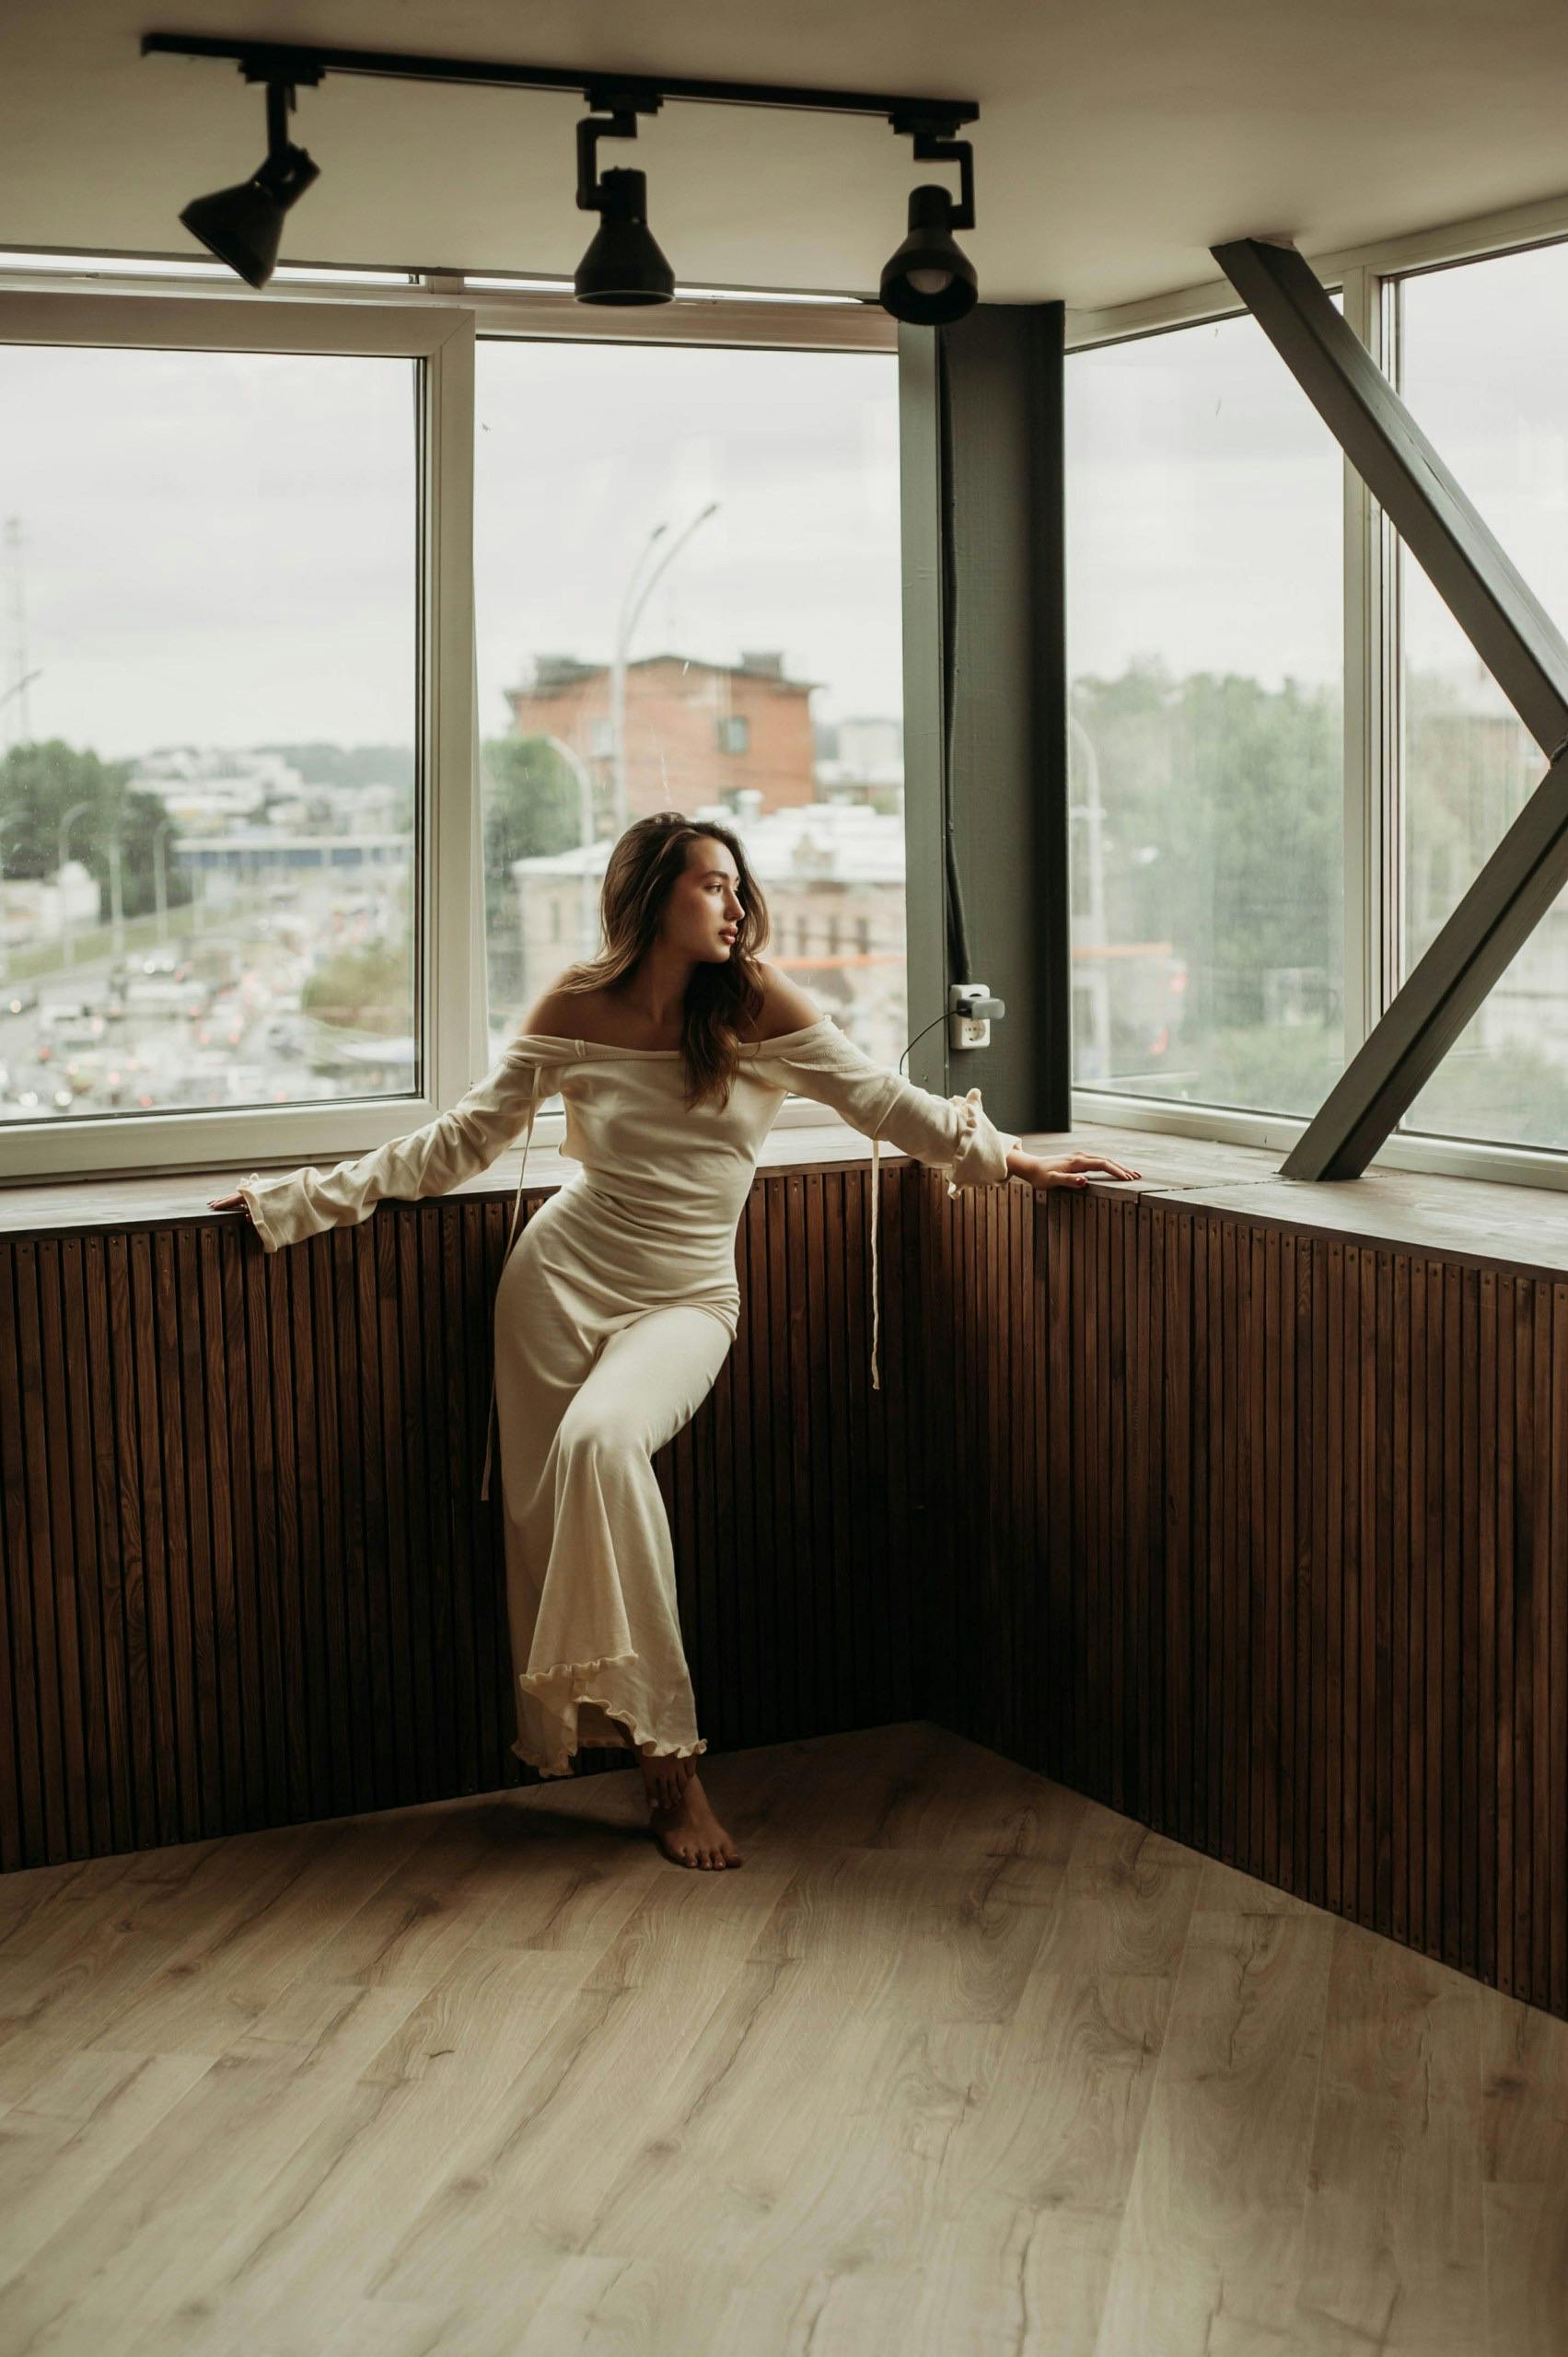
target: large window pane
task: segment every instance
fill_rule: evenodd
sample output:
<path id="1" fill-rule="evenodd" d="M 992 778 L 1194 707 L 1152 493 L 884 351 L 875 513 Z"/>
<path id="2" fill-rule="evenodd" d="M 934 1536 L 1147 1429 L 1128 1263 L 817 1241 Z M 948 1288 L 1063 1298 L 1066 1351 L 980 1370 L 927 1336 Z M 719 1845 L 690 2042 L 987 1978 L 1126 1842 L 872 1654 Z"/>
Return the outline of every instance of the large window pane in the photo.
<path id="1" fill-rule="evenodd" d="M 610 844 L 624 823 L 662 807 L 720 818 L 740 833 L 768 903 L 772 933 L 763 953 L 797 978 L 872 1056 L 896 1063 L 907 1041 L 897 363 L 892 354 L 757 351 L 494 340 L 479 346 L 476 472 L 476 585 L 492 1043 L 497 1047 L 566 963 L 598 947 L 598 893 Z"/>
<path id="2" fill-rule="evenodd" d="M 416 363 L 405 358 L 0 345 L 0 1121 L 52 1120 L 403 1093 L 413 1086 L 413 800 L 417 702 Z"/>
<path id="3" fill-rule="evenodd" d="M 1067 373 L 1068 604 L 1074 1077 L 1081 1086 L 1303 1115 L 1314 1112 L 1343 1066 L 1342 467 L 1336 447 L 1254 321 L 1236 319 L 1069 355 Z"/>
<path id="4" fill-rule="evenodd" d="M 1412 412 L 1558 627 L 1568 633 L 1568 420 L 1562 395 L 1568 354 L 1568 249 L 1556 246 L 1421 275 L 1401 284 L 1402 391 Z M 1405 973 L 1433 940 L 1545 772 L 1546 761 L 1415 563 L 1400 548 L 1404 610 L 1402 861 Z M 1568 1150 L 1568 896 L 1562 896 L 1542 920 L 1411 1107 L 1403 1125 L 1411 1130 Z"/>

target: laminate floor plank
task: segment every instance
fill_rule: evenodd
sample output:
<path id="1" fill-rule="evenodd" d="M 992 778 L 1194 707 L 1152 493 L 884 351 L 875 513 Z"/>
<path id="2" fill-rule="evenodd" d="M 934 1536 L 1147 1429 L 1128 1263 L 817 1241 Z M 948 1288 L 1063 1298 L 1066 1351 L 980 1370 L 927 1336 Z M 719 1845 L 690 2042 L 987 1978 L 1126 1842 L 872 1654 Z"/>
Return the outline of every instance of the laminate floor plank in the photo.
<path id="1" fill-rule="evenodd" d="M 0 2351 L 6 2357 L 1344 2357 L 1374 2348 L 1430 2357 L 1568 2357 L 1568 2026 L 923 1722 L 784 1744 L 704 1761 L 704 1780 L 748 1863 L 722 1873 L 676 1868 L 648 1840 L 635 1771 L 52 1868 L 0 1882 Z"/>

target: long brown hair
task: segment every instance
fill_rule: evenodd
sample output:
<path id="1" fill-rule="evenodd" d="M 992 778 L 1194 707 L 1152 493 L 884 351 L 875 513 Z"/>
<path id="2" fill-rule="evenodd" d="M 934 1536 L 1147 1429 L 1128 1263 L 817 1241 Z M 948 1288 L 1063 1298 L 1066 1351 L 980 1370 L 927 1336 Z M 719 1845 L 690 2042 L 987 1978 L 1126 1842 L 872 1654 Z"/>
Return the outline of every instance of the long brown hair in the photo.
<path id="1" fill-rule="evenodd" d="M 726 1106 L 738 1066 L 741 1025 L 760 1012 L 765 998 L 755 958 L 770 937 L 764 896 L 749 867 L 741 839 L 726 825 L 666 809 L 636 820 L 623 830 L 610 851 L 599 900 L 603 947 L 597 956 L 572 963 L 555 986 L 573 994 L 614 988 L 632 974 L 656 938 L 673 885 L 686 868 L 690 843 L 711 837 L 725 844 L 734 858 L 743 911 L 728 959 L 696 964 L 686 993 L 680 1049 L 689 1105 L 711 1096 Z"/>

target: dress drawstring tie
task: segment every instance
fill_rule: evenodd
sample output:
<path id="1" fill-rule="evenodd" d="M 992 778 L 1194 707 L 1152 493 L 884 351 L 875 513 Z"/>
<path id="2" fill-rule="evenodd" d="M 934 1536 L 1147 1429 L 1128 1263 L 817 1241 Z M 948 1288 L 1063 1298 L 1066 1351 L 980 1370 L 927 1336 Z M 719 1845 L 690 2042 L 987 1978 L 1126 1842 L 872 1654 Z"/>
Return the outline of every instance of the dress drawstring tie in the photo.
<path id="1" fill-rule="evenodd" d="M 539 1098 L 536 1082 L 535 1093 L 530 1098 L 523 1135 L 522 1159 L 514 1203 L 512 1220 L 502 1263 L 503 1273 L 516 1239 L 521 1212 L 527 1160 Z M 495 1373 L 494 1302 L 493 1297 L 492 1379 L 487 1421 L 483 1470 L 480 1494 L 482 1500 L 488 1500 L 497 1404 Z"/>
<path id="2" fill-rule="evenodd" d="M 877 1354 L 877 1339 L 879 1328 L 879 1289 L 878 1273 L 879 1137 L 874 1134 L 872 1140 L 872 1159 L 870 1231 L 872 1306 L 871 1382 L 873 1388 L 880 1388 Z"/>

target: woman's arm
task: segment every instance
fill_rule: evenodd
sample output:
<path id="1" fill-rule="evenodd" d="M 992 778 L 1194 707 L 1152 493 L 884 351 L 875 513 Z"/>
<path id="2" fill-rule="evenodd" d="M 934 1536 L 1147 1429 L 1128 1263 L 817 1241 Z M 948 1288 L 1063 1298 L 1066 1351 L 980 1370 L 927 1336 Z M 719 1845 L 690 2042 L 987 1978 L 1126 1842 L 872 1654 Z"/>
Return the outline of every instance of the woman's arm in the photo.
<path id="1" fill-rule="evenodd" d="M 863 1134 L 886 1140 L 929 1166 L 947 1172 L 950 1197 L 961 1187 L 1002 1183 L 1017 1175 L 1038 1189 L 1057 1186 L 1082 1187 L 1095 1172 L 1118 1179 L 1137 1178 L 1137 1170 L 1094 1155 L 1075 1152 L 1051 1162 L 1027 1152 L 1017 1135 L 998 1128 L 984 1112 L 979 1086 L 945 1100 L 871 1061 L 827 1017 L 821 1017 L 784 1050 L 758 1059 L 787 1087 L 830 1105 Z"/>
<path id="2" fill-rule="evenodd" d="M 947 1172 L 950 1195 L 964 1186 L 1004 1183 L 1012 1175 L 1009 1157 L 1022 1149 L 1016 1135 L 998 1129 L 984 1112 L 978 1086 L 961 1097 L 939 1097 L 868 1058 L 825 1016 L 784 1049 L 770 1052 L 766 1042 L 757 1062 L 760 1072 L 781 1086 L 829 1105 L 864 1135 L 885 1140 L 929 1166 Z"/>
<path id="3" fill-rule="evenodd" d="M 265 1250 L 271 1252 L 326 1228 L 364 1223 L 381 1198 L 415 1199 L 438 1194 L 491 1166 L 531 1121 L 531 1115 L 557 1085 L 558 1068 L 540 1062 L 539 1050 L 520 1039 L 511 1042 L 491 1072 L 467 1092 L 456 1106 L 419 1130 L 323 1171 L 311 1167 L 267 1179 L 253 1172 L 237 1192 Z M 220 1208 L 237 1198 L 212 1199 Z"/>

